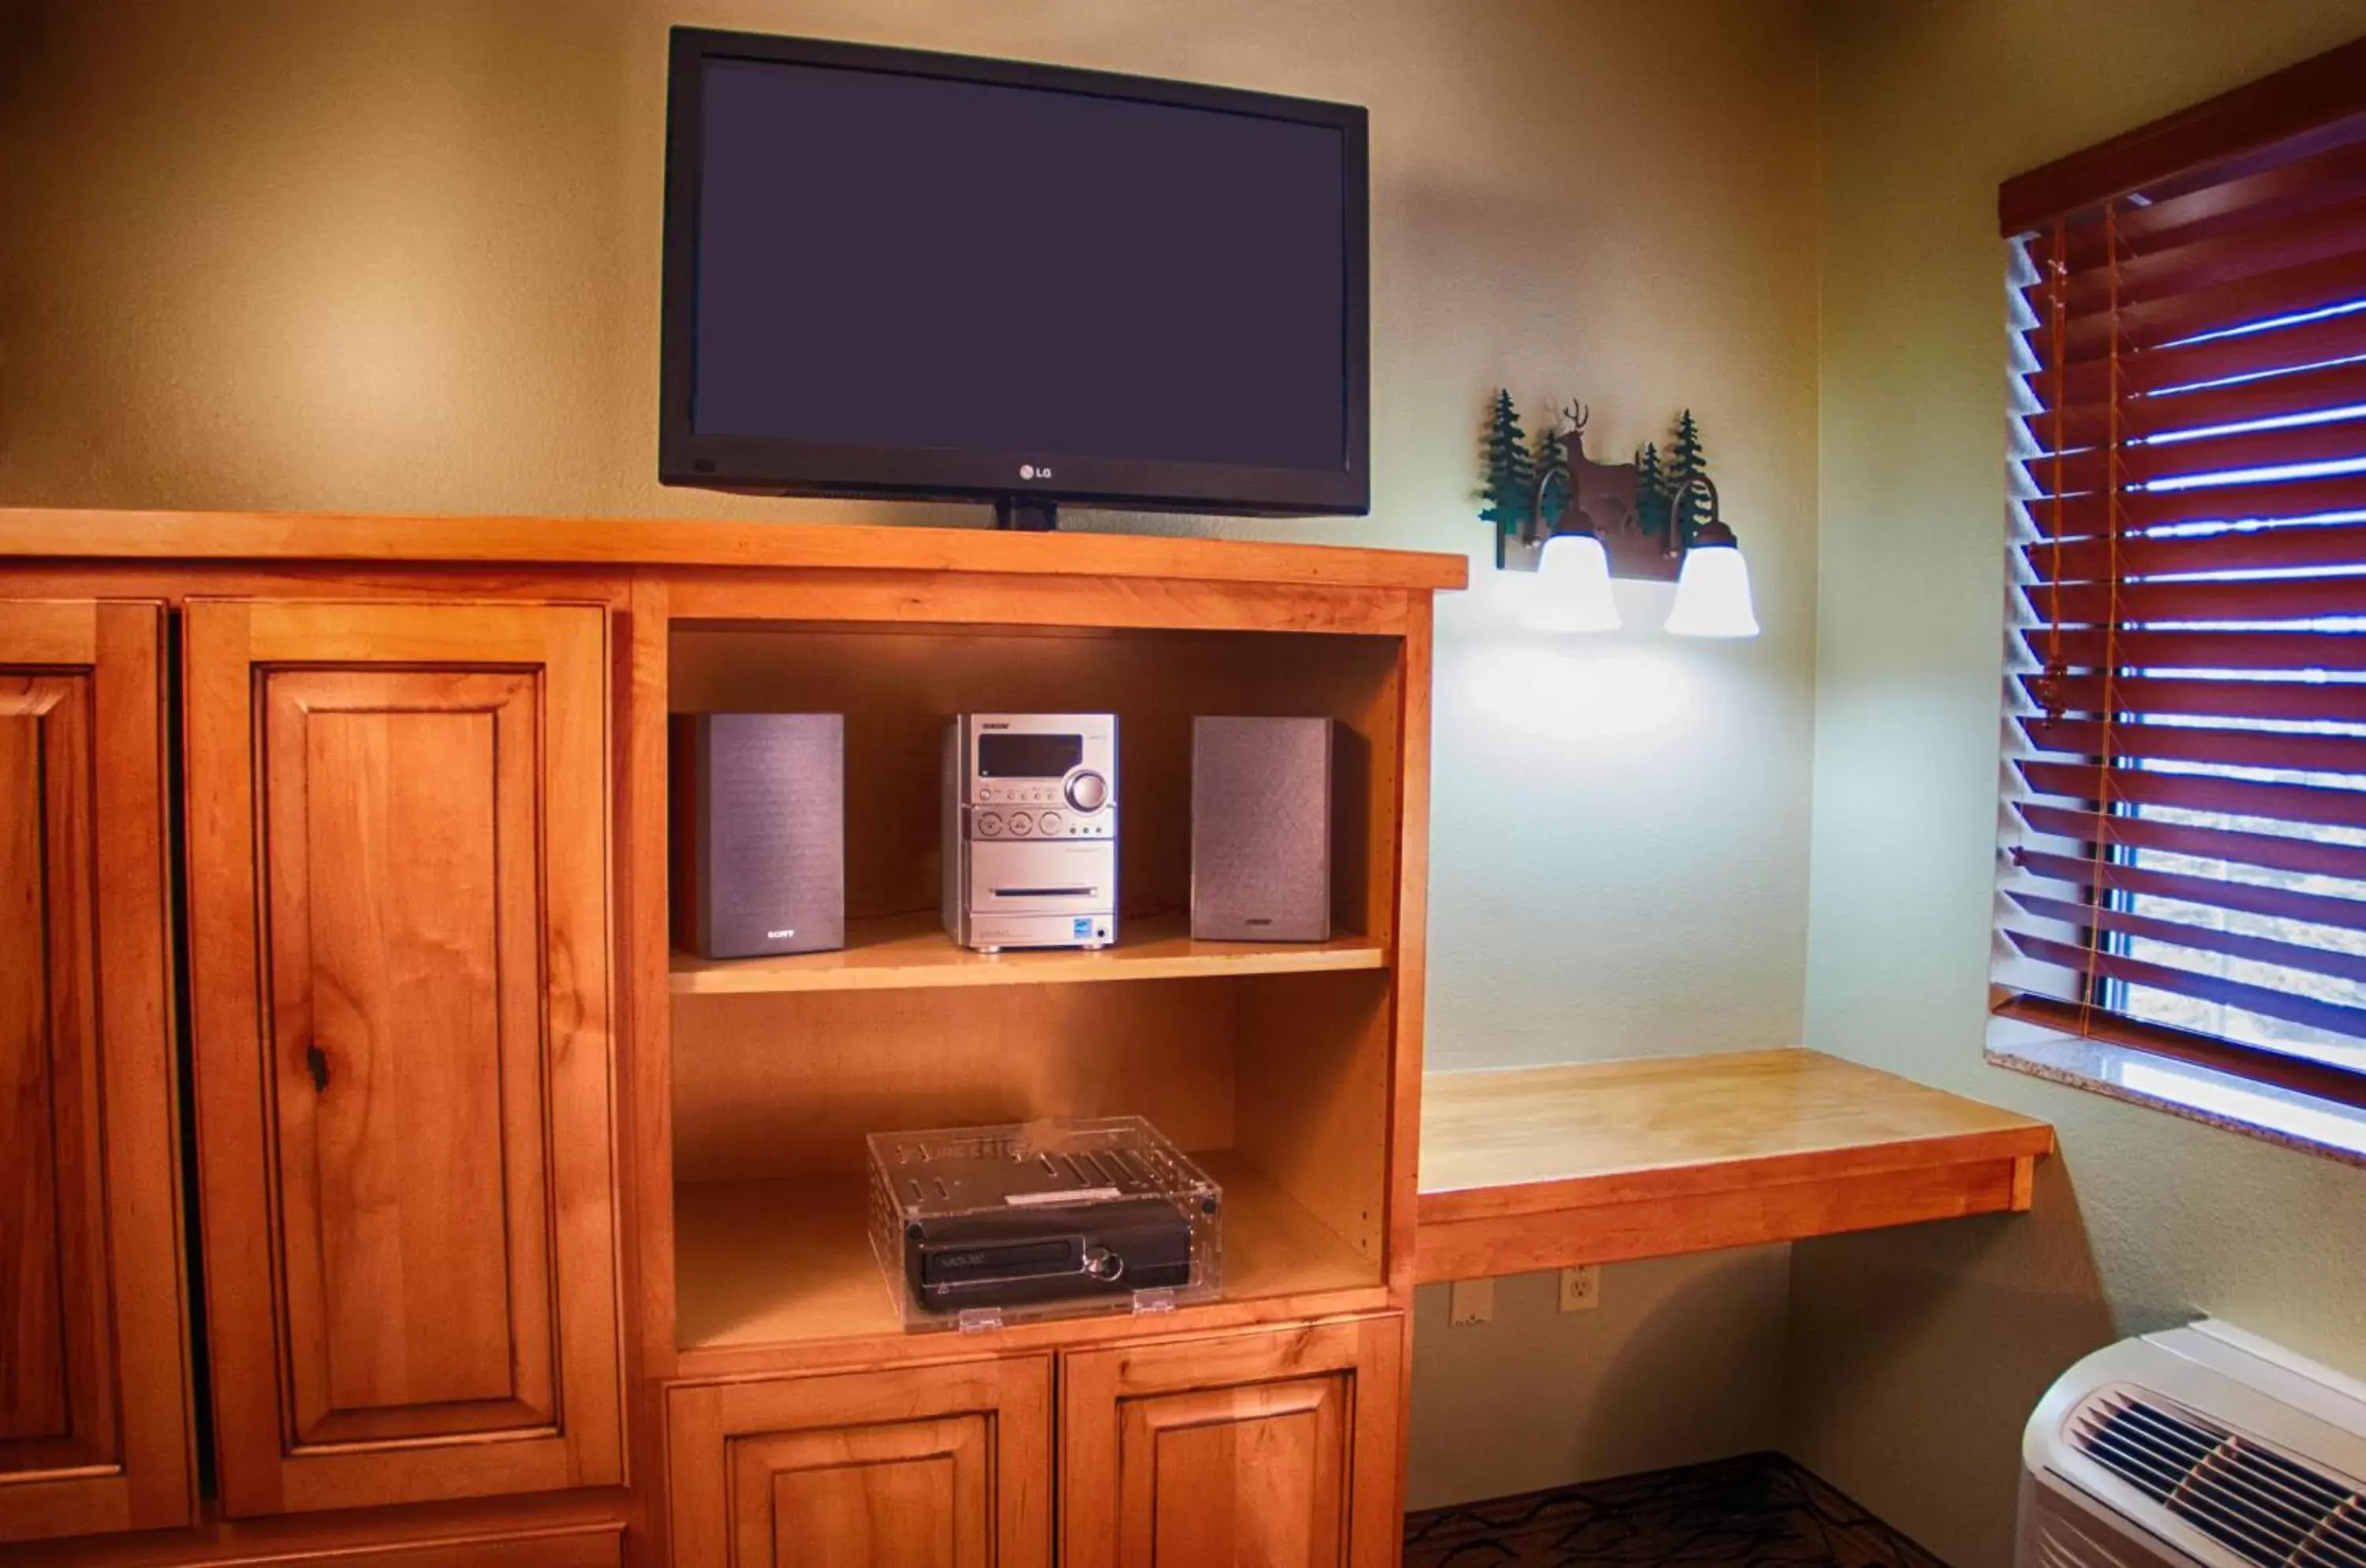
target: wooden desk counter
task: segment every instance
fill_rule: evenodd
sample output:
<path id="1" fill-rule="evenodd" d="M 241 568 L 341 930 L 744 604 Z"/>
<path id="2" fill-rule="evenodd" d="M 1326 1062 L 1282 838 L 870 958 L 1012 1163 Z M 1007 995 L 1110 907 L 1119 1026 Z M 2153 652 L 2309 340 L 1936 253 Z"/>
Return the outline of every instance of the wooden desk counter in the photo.
<path id="1" fill-rule="evenodd" d="M 1415 1277 L 1425 1283 L 1684 1253 L 2029 1207 L 2034 1161 L 2054 1148 L 2048 1124 L 1814 1052 L 1784 1050 L 1426 1075 L 1424 1089 Z"/>

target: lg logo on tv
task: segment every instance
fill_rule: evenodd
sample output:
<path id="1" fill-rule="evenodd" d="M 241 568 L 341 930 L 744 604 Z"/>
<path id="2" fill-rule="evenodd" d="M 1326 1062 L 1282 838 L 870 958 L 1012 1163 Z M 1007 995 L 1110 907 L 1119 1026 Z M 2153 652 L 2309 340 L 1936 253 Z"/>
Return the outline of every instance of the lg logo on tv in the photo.
<path id="1" fill-rule="evenodd" d="M 1030 464 L 1022 464 L 1020 468 L 1020 477 L 1023 479 L 1035 480 L 1049 480 L 1054 476 L 1051 467 Z"/>

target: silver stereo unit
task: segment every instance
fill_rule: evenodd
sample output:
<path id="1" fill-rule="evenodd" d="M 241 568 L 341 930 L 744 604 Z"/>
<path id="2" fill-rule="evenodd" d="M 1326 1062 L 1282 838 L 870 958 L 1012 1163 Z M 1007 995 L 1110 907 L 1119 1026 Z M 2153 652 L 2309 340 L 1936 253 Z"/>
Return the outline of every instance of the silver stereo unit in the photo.
<path id="1" fill-rule="evenodd" d="M 950 724 L 944 754 L 942 917 L 946 931 L 961 945 L 987 953 L 1008 948 L 1103 948 L 1115 941 L 1117 930 L 1118 805 L 1117 721 L 1112 715 L 963 715 Z"/>

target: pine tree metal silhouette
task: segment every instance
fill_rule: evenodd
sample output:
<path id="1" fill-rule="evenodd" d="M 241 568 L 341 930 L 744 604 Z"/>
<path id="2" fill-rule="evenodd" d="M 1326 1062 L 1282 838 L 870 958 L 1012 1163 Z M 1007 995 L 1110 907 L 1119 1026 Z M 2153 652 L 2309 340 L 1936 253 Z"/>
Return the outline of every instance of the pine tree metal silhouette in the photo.
<path id="1" fill-rule="evenodd" d="M 1515 407 L 1507 389 L 1499 389 L 1491 411 L 1485 438 L 1482 519 L 1493 524 L 1503 536 L 1520 534 L 1533 516 L 1535 473 Z"/>
<path id="2" fill-rule="evenodd" d="M 1549 422 L 1538 437 L 1532 466 L 1538 536 L 1549 536 L 1560 527 L 1571 502 L 1569 449 L 1558 423 Z"/>
<path id="3" fill-rule="evenodd" d="M 1681 414 L 1676 439 L 1671 456 L 1667 482 L 1670 496 L 1690 479 L 1707 476 L 1707 467 L 1696 422 L 1688 408 Z M 1680 531 L 1676 542 L 1687 546 L 1700 525 L 1708 520 L 1708 503 L 1705 494 L 1696 490 L 1686 494 L 1681 515 L 1673 520 Z"/>
<path id="4" fill-rule="evenodd" d="M 1664 537 L 1667 523 L 1668 486 L 1656 444 L 1647 444 L 1639 455 L 1636 465 L 1638 472 L 1636 518 L 1639 530 L 1654 537 Z"/>

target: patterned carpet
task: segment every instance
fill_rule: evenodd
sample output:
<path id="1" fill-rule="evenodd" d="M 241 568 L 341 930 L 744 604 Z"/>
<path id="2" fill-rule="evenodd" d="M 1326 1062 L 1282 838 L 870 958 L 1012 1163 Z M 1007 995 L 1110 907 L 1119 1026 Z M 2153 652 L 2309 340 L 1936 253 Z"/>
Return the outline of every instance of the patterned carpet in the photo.
<path id="1" fill-rule="evenodd" d="M 1405 1568 L 1592 1568 L 1595 1565 L 1689 1564 L 1722 1568 L 1946 1568 L 1943 1562 L 1782 1455 L 1762 1454 L 1411 1515 L 1407 1520 Z"/>

